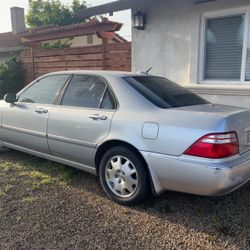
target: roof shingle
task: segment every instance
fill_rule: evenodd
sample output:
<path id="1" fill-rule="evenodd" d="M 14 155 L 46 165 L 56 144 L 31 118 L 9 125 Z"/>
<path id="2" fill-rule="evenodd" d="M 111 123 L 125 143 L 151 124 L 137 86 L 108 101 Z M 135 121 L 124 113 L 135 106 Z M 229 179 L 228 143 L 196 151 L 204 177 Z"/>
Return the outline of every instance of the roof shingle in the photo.
<path id="1" fill-rule="evenodd" d="M 94 27 L 105 24 L 110 24 L 117 25 L 117 30 L 119 30 L 123 24 L 111 21 L 110 21 L 106 18 L 104 18 L 102 22 L 98 21 L 97 19 L 93 19 L 90 21 L 86 23 L 78 23 L 64 26 L 54 25 L 49 25 L 33 29 L 27 29 L 25 32 L 21 33 L 22 38 L 23 37 L 27 37 L 35 35 L 39 35 L 46 34 L 63 32 L 76 30 L 89 28 L 90 27 Z"/>
<path id="2" fill-rule="evenodd" d="M 92 19 L 89 23 L 79 23 L 65 26 L 51 25 L 44 26 L 32 29 L 30 28 L 23 32 L 15 35 L 12 32 L 0 33 L 0 49 L 10 48 L 22 46 L 26 43 L 30 41 L 44 41 L 48 40 L 64 38 L 70 36 L 77 36 L 85 34 L 91 34 L 96 32 L 100 30 L 105 31 L 110 31 L 114 32 L 119 31 L 122 26 L 121 23 L 109 21 L 106 17 L 101 22 L 96 19 Z M 115 33 L 115 38 L 120 41 L 125 42 L 126 40 Z"/>
<path id="3" fill-rule="evenodd" d="M 22 46 L 23 44 L 19 35 L 15 35 L 11 32 L 7 32 L 3 33 L 0 33 L 0 48 L 8 48 L 13 47 Z"/>

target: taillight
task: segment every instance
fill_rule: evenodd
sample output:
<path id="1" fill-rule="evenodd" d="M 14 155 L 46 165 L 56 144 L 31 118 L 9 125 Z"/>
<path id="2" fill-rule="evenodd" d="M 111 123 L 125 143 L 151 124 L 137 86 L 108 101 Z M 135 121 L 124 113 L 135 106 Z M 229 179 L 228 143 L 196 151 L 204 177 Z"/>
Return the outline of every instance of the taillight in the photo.
<path id="1" fill-rule="evenodd" d="M 207 158 L 216 159 L 224 158 L 229 157 L 235 155 L 239 153 L 239 145 L 238 138 L 236 132 L 230 132 L 226 133 L 221 133 L 209 134 L 201 138 L 190 147 L 184 154 L 189 155 Z"/>

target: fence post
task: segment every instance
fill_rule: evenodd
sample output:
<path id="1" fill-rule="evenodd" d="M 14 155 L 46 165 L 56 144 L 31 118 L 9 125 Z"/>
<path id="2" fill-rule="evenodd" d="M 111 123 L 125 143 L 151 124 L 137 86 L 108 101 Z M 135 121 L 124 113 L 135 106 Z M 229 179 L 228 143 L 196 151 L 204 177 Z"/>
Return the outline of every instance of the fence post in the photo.
<path id="1" fill-rule="evenodd" d="M 67 59 L 66 50 L 64 47 L 63 52 L 64 50 L 63 56 L 64 54 L 64 66 L 65 70 L 68 70 L 67 63 Z"/>
<path id="2" fill-rule="evenodd" d="M 102 38 L 102 69 L 105 70 L 106 70 L 106 46 L 108 42 L 108 39 L 104 38 Z"/>
<path id="3" fill-rule="evenodd" d="M 35 72 L 35 67 L 34 54 L 34 50 L 31 46 L 30 51 L 31 64 L 32 70 L 32 75 L 33 79 L 32 79 L 33 81 L 36 77 Z"/>

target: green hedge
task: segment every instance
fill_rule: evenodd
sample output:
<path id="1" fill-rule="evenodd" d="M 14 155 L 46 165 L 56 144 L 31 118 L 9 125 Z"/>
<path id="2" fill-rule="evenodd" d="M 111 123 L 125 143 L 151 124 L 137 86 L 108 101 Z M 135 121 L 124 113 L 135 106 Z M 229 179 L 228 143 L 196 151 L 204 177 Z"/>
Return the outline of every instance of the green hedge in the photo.
<path id="1" fill-rule="evenodd" d="M 22 65 L 20 61 L 17 57 L 13 57 L 3 64 L 0 64 L 0 98 L 2 99 L 6 93 L 17 93 L 23 86 L 23 72 Z"/>

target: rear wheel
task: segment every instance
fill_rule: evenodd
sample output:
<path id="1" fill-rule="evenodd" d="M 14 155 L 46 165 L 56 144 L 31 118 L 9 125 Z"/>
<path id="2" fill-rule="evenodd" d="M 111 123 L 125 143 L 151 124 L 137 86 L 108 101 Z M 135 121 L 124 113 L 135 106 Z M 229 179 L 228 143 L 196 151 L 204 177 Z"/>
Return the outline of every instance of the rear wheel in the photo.
<path id="1" fill-rule="evenodd" d="M 146 197 L 149 189 L 148 186 L 148 178 L 144 164 L 142 160 L 131 150 L 125 147 L 114 147 L 105 153 L 101 161 L 99 169 L 99 175 L 102 187 L 109 197 L 118 203 L 124 205 L 134 205 L 139 203 L 143 201 Z"/>

